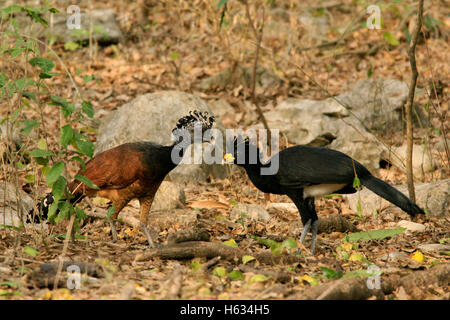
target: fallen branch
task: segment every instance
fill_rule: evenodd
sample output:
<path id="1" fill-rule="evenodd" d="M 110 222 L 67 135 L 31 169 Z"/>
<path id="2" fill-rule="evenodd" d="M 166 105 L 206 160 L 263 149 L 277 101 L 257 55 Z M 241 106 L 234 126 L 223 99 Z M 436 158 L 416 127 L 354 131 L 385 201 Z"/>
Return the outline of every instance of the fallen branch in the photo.
<path id="1" fill-rule="evenodd" d="M 374 296 L 378 299 L 383 299 L 385 294 L 390 294 L 400 287 L 403 287 L 408 294 L 414 299 L 419 299 L 424 298 L 424 289 L 430 286 L 445 287 L 450 284 L 450 263 L 440 264 L 424 271 L 417 271 L 406 276 L 400 277 L 396 275 L 383 277 L 381 279 L 381 287 L 378 289 L 370 289 L 367 284 L 367 277 L 361 277 L 344 278 L 317 286 L 309 288 L 301 293 L 293 295 L 289 298 L 298 299 L 340 300 L 356 300 L 367 299 Z"/>
<path id="2" fill-rule="evenodd" d="M 194 228 L 194 229 L 181 230 L 177 232 L 173 233 L 169 235 L 167 241 L 169 245 L 190 241 L 209 241 L 210 237 L 209 233 L 205 230 L 198 229 Z"/>
<path id="3" fill-rule="evenodd" d="M 190 241 L 188 242 L 178 243 L 174 245 L 166 246 L 160 248 L 152 249 L 135 257 L 135 261 L 143 261 L 152 259 L 156 257 L 163 259 L 170 259 L 181 260 L 197 258 L 207 258 L 209 259 L 220 256 L 224 260 L 235 262 L 240 262 L 243 256 L 249 254 L 240 249 L 228 246 L 218 242 Z M 279 256 L 274 256 L 269 250 L 253 255 L 259 263 L 271 265 L 284 264 L 288 264 L 304 262 L 304 258 L 291 255 L 283 254 Z"/>

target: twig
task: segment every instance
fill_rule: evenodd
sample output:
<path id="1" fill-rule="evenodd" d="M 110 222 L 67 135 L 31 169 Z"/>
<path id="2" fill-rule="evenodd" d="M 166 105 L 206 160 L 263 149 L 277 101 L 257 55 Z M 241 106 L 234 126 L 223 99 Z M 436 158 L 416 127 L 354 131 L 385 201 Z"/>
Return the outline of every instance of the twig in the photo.
<path id="1" fill-rule="evenodd" d="M 58 269 L 55 278 L 54 277 L 53 289 L 56 290 L 58 285 L 59 278 L 60 278 L 64 263 L 64 259 L 66 255 L 68 246 L 69 240 L 71 237 L 73 226 L 75 219 L 76 215 L 74 214 L 73 213 L 70 219 L 69 224 L 67 228 L 66 237 L 64 241 L 64 244 L 62 252 L 60 256 L 59 255 L 59 260 Z"/>
<path id="2" fill-rule="evenodd" d="M 405 107 L 406 111 L 406 132 L 407 138 L 406 161 L 406 169 L 409 198 L 413 201 L 415 201 L 415 194 L 413 176 L 412 158 L 413 146 L 413 134 L 412 115 L 412 111 L 414 100 L 415 91 L 418 75 L 417 67 L 416 65 L 415 50 L 420 31 L 422 25 L 423 7 L 423 0 L 419 0 L 419 7 L 417 17 L 416 27 L 413 33 L 408 52 L 412 73 L 409 89 L 408 97 L 407 102 Z"/>
<path id="3" fill-rule="evenodd" d="M 261 44 L 263 34 L 263 30 L 265 21 L 265 12 L 263 7 L 263 14 L 261 27 L 260 27 L 258 32 L 252 18 L 251 17 L 248 2 L 246 1 L 240 1 L 245 4 L 246 14 L 250 25 L 253 31 L 256 42 L 256 46 L 255 57 L 252 72 L 250 95 L 251 101 L 255 106 L 260 118 L 263 123 L 264 127 L 268 133 L 268 141 L 270 141 L 270 130 L 266 119 L 259 105 L 257 104 L 255 95 L 256 81 L 256 77 L 257 65 L 259 57 L 259 51 Z"/>

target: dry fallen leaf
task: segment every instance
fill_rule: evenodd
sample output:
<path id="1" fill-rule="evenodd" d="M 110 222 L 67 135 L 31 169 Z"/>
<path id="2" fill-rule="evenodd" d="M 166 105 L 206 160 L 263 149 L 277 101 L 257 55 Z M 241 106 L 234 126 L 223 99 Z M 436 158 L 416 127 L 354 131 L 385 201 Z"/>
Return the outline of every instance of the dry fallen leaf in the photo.
<path id="1" fill-rule="evenodd" d="M 212 209 L 216 208 L 227 209 L 230 207 L 227 204 L 220 202 L 212 200 L 197 200 L 199 201 L 195 201 L 188 204 L 187 207 L 193 208 L 204 209 Z"/>

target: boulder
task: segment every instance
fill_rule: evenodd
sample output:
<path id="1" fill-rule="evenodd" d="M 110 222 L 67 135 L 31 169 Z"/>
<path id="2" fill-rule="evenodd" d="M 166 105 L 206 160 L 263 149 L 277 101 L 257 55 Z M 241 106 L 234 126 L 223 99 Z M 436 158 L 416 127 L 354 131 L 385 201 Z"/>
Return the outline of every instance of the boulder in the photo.
<path id="1" fill-rule="evenodd" d="M 364 165 L 370 170 L 378 169 L 383 158 L 382 154 L 385 147 L 370 133 L 366 129 L 398 128 L 402 121 L 401 114 L 408 92 L 406 83 L 396 80 L 360 80 L 353 87 L 352 91 L 339 95 L 335 99 L 331 98 L 320 100 L 297 99 L 289 98 L 281 102 L 275 109 L 265 113 L 269 128 L 279 128 L 290 143 L 325 147 L 329 147 L 347 154 Z M 419 109 L 416 114 L 421 114 Z"/>
<path id="2" fill-rule="evenodd" d="M 22 216 L 25 222 L 25 217 L 28 213 L 34 206 L 34 202 L 32 198 L 22 190 L 17 188 L 13 184 L 6 182 L 0 182 L 0 224 L 15 226 L 19 226 L 20 220 L 20 216 Z"/>
<path id="3" fill-rule="evenodd" d="M 95 154 L 127 142 L 142 141 L 149 141 L 165 145 L 169 145 L 173 142 L 171 136 L 172 131 L 179 119 L 187 114 L 192 110 L 206 111 L 212 114 L 211 110 L 207 104 L 198 96 L 176 91 L 161 91 L 163 92 L 151 93 L 139 96 L 119 108 L 103 119 L 100 124 L 99 131 L 95 148 Z M 223 178 L 227 175 L 224 166 L 217 164 L 203 164 L 180 164 L 172 171 L 169 174 L 170 179 L 175 182 L 191 182 L 206 181 L 210 173 L 216 178 Z M 215 147 L 219 139 L 211 145 L 203 144 L 204 149 Z M 192 149 L 192 146 L 185 152 L 188 157 Z M 215 128 L 223 128 L 219 123 L 215 123 Z"/>
<path id="4" fill-rule="evenodd" d="M 450 179 L 438 181 L 435 182 L 415 184 L 416 203 L 427 212 L 427 215 L 431 217 L 439 217 L 450 216 L 450 208 L 449 204 L 450 200 Z M 343 196 L 348 199 L 349 205 L 352 210 L 356 211 L 358 199 L 361 199 L 361 207 L 363 214 L 370 214 L 375 210 L 381 211 L 387 208 L 398 208 L 386 200 L 385 200 L 372 192 L 366 188 L 357 193 Z M 407 186 L 403 185 L 401 186 L 393 186 L 407 196 L 408 195 Z"/>
<path id="5" fill-rule="evenodd" d="M 347 154 L 360 162 L 370 170 L 378 168 L 382 148 L 372 135 L 368 134 L 362 125 L 356 120 L 350 117 L 348 111 L 342 106 L 335 101 L 331 99 L 321 101 L 291 98 L 281 102 L 274 110 L 264 113 L 270 128 L 279 128 L 284 136 L 285 135 L 290 143 L 332 148 L 338 150 Z"/>
<path id="6" fill-rule="evenodd" d="M 403 109 L 407 99 L 409 91 L 408 84 L 396 79 L 361 79 L 351 86 L 351 90 L 335 97 L 341 102 L 351 109 L 351 110 L 368 128 L 382 132 L 387 132 L 401 129 L 404 122 L 404 111 Z M 413 119 L 416 125 L 420 124 L 423 126 L 428 123 L 427 118 L 421 108 L 415 105 L 413 113 L 414 115 Z"/>
<path id="7" fill-rule="evenodd" d="M 413 151 L 412 158 L 413 172 L 414 176 L 419 179 L 423 178 L 425 173 L 431 172 L 435 170 L 436 166 L 435 162 L 431 156 L 429 149 L 422 145 L 413 145 Z M 382 159 L 401 169 L 405 169 L 406 157 L 406 152 L 407 146 L 405 144 L 399 147 L 391 147 L 392 152 L 385 149 L 381 154 Z M 396 157 L 391 153 L 395 153 Z"/>
<path id="8" fill-rule="evenodd" d="M 182 187 L 175 183 L 168 181 L 163 181 L 155 195 L 155 198 L 152 204 L 151 211 L 165 210 L 169 210 L 173 209 L 182 208 L 186 204 L 186 200 L 185 193 Z"/>

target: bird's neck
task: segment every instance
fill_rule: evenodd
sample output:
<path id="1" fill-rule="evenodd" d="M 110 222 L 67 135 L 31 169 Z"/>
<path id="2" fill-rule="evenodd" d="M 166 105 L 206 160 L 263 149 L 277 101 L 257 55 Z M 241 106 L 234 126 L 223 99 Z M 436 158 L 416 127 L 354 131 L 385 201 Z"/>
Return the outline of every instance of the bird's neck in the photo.
<path id="1" fill-rule="evenodd" d="M 172 164 L 173 163 L 174 167 L 178 165 L 182 160 L 185 154 L 186 150 L 192 143 L 191 141 L 183 141 L 179 142 L 177 141 L 171 145 L 167 147 Z"/>

